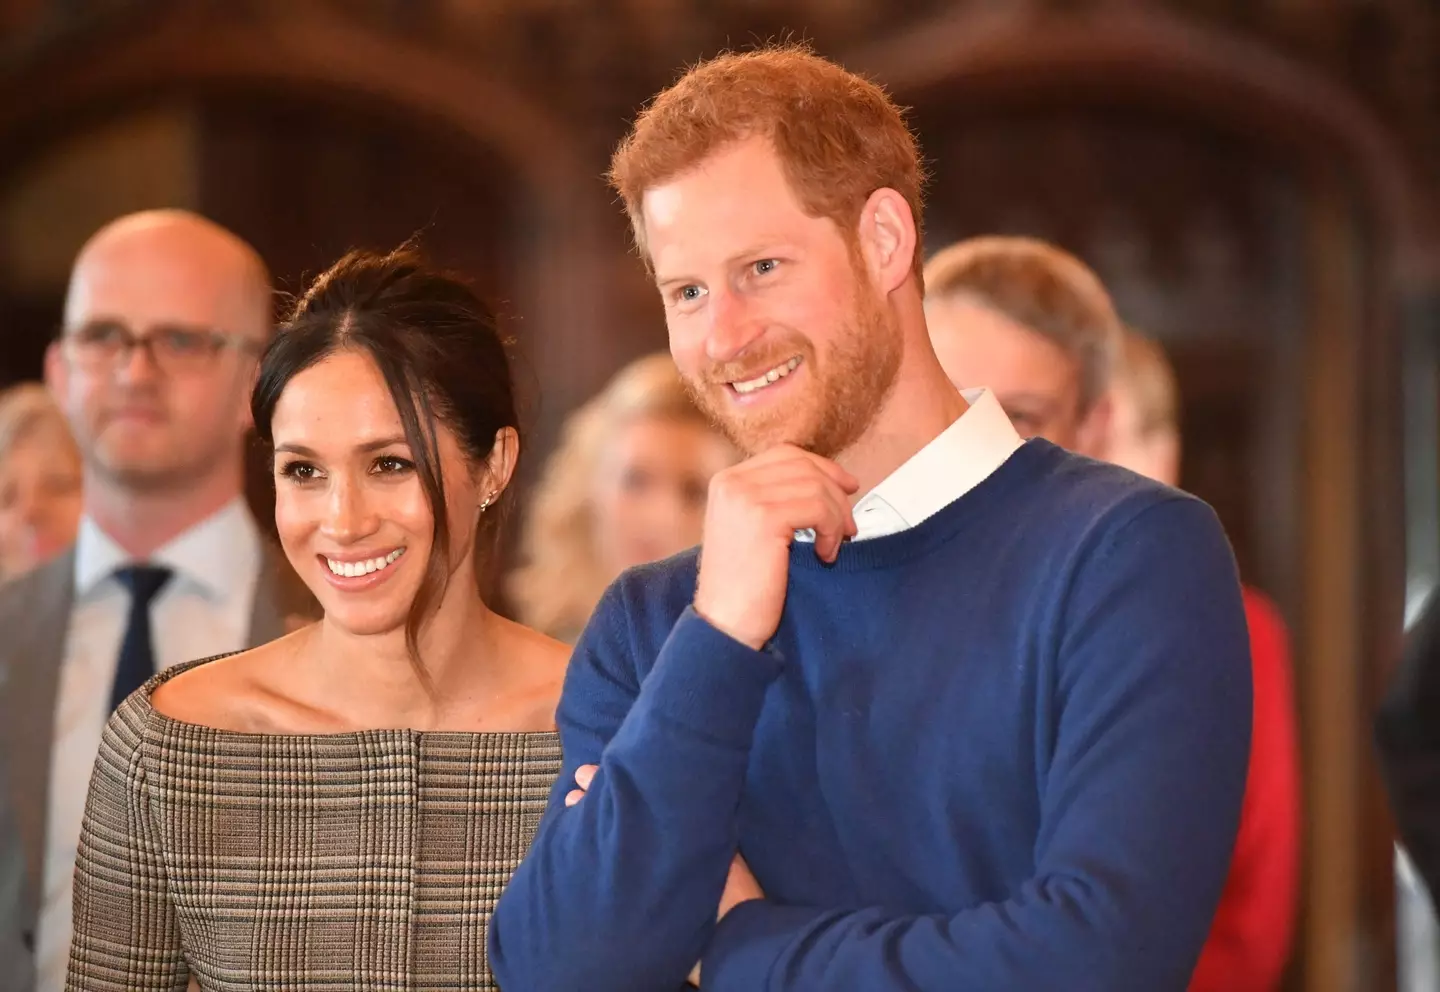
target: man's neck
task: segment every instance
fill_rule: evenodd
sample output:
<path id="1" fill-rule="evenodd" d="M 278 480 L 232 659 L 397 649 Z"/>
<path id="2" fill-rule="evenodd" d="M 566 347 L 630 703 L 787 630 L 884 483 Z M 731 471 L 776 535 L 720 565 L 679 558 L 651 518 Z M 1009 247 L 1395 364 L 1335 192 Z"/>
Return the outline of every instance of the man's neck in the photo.
<path id="1" fill-rule="evenodd" d="M 211 517 L 241 495 L 241 476 L 236 473 L 221 473 L 180 490 L 155 490 L 139 492 L 88 472 L 84 485 L 85 512 L 105 534 L 133 559 L 144 560 L 177 537 Z"/>
<path id="2" fill-rule="evenodd" d="M 836 461 L 859 480 L 859 486 L 851 501 L 857 502 L 955 422 L 970 406 L 945 375 L 932 351 L 927 347 L 906 356 L 897 374 L 896 380 L 880 411 L 862 437 L 848 449 L 837 456 Z"/>

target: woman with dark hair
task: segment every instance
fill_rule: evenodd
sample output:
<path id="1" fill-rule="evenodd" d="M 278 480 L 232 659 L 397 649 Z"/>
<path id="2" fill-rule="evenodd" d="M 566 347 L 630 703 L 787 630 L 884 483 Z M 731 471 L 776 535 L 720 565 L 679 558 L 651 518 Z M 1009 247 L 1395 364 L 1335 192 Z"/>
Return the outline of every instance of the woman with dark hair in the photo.
<path id="1" fill-rule="evenodd" d="M 553 717 L 569 649 L 488 610 L 478 591 L 474 558 L 514 470 L 519 444 L 509 368 L 491 313 L 462 282 L 428 269 L 406 249 L 385 257 L 353 252 L 315 282 L 264 357 L 251 403 L 257 432 L 273 447 L 277 528 L 286 556 L 323 607 L 323 620 L 258 649 L 169 669 L 131 696 L 110 719 L 92 781 L 76 874 L 75 930 L 67 988 L 75 990 L 302 989 L 494 989 L 484 951 L 490 910 L 538 825 L 560 758 Z"/>

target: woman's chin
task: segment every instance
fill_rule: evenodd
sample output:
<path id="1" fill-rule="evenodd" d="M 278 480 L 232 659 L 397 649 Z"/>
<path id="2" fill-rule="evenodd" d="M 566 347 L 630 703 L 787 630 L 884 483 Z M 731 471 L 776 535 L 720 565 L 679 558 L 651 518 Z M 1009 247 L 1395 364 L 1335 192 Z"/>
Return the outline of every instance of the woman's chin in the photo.
<path id="1" fill-rule="evenodd" d="M 373 637 L 392 634 L 403 636 L 406 626 L 407 616 L 405 611 L 381 610 L 370 610 L 350 608 L 333 609 L 327 608 L 324 617 L 324 623 L 338 632 L 354 637 Z"/>

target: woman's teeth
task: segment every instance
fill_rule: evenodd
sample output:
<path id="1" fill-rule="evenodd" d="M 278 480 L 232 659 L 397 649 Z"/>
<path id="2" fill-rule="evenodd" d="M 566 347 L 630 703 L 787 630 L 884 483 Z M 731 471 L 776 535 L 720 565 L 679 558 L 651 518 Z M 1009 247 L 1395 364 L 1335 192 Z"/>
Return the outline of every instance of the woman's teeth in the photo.
<path id="1" fill-rule="evenodd" d="M 769 370 L 761 375 L 749 380 L 732 382 L 732 386 L 738 394 L 748 394 L 770 385 L 794 371 L 800 363 L 801 359 L 797 356 L 784 363 Z"/>
<path id="2" fill-rule="evenodd" d="M 405 548 L 399 548 L 386 555 L 362 561 L 341 562 L 327 557 L 326 561 L 329 568 L 335 575 L 349 577 L 356 577 L 384 569 L 397 560 L 404 552 Z"/>

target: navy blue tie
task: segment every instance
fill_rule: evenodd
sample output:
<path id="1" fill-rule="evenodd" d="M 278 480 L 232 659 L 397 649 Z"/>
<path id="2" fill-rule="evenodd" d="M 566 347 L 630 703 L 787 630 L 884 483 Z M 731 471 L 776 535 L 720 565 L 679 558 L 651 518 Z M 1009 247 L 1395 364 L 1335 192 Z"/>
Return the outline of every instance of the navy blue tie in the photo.
<path id="1" fill-rule="evenodd" d="M 154 598 L 169 581 L 173 573 L 169 568 L 147 565 L 134 565 L 117 570 L 115 576 L 130 593 L 130 609 L 112 689 L 110 706 L 111 712 L 133 692 L 144 684 L 155 672 L 150 607 Z"/>

